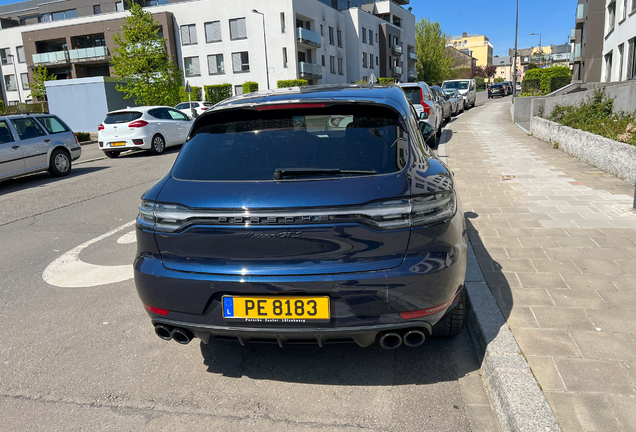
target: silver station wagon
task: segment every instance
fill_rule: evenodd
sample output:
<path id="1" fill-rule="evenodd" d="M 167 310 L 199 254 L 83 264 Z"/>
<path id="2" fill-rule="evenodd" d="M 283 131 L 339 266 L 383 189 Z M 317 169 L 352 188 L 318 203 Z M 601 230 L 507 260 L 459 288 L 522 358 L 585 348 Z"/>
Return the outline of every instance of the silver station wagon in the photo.
<path id="1" fill-rule="evenodd" d="M 69 174 L 71 170 L 71 162 L 81 157 L 81 148 L 75 135 L 67 125 L 55 115 L 47 114 L 39 115 L 18 115 L 0 116 L 0 181 L 10 179 L 19 176 L 48 170 L 53 176 L 64 176 Z"/>

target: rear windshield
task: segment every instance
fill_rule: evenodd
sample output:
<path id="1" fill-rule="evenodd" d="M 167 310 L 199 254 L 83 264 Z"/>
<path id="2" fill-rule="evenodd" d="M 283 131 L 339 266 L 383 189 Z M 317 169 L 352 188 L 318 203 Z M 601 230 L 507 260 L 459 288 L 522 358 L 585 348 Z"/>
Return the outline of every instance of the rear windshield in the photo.
<path id="1" fill-rule="evenodd" d="M 447 82 L 443 83 L 443 88 L 446 89 L 459 89 L 463 90 L 468 89 L 469 85 L 469 81 L 450 81 L 452 82 Z"/>
<path id="2" fill-rule="evenodd" d="M 406 95 L 409 101 L 413 104 L 420 104 L 422 103 L 421 98 L 421 91 L 420 87 L 412 86 L 414 87 L 402 87 L 402 88 Z"/>
<path id="3" fill-rule="evenodd" d="M 107 114 L 107 116 L 104 122 L 105 124 L 126 123 L 139 119 L 143 114 L 140 112 L 129 111 L 131 112 L 119 112 Z"/>
<path id="4" fill-rule="evenodd" d="M 313 170 L 330 169 L 365 171 L 373 171 L 377 174 L 393 173 L 405 167 L 408 156 L 408 140 L 396 113 L 388 108 L 349 105 L 314 109 L 256 111 L 252 110 L 235 110 L 221 111 L 207 117 L 208 121 L 217 123 L 203 125 L 193 132 L 193 136 L 183 147 L 173 169 L 173 177 L 181 180 L 217 181 L 273 180 L 275 170 L 300 168 Z M 347 176 L 352 174 L 326 173 L 288 179 L 302 179 Z"/>

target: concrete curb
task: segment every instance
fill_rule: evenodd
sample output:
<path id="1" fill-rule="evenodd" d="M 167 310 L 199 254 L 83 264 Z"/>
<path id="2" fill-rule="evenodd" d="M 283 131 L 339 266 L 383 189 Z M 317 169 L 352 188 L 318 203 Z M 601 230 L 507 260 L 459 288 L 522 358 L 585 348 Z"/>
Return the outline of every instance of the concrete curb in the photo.
<path id="1" fill-rule="evenodd" d="M 505 320 L 482 274 L 471 244 L 468 244 L 468 265 L 466 277 L 467 303 L 467 326 L 476 351 L 481 361 L 482 378 L 504 431 L 525 432 L 557 432 L 561 430 L 543 394 Z"/>

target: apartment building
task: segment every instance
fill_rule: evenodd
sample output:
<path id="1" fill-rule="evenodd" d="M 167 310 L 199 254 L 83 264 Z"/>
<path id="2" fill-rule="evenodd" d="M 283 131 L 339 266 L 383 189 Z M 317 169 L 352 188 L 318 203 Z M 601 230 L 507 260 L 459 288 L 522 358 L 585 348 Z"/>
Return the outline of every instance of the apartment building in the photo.
<path id="1" fill-rule="evenodd" d="M 481 66 L 484 67 L 492 65 L 493 59 L 493 51 L 494 49 L 492 44 L 486 36 L 477 34 L 469 34 L 465 32 L 460 36 L 451 36 L 447 41 L 447 46 L 453 47 L 459 50 L 466 49 L 472 51 L 472 55 L 477 59 L 477 66 Z"/>
<path id="2" fill-rule="evenodd" d="M 585 83 L 590 82 L 600 82 L 603 58 L 603 45 L 605 22 L 605 8 L 606 0 L 578 0 L 575 17 L 575 28 L 572 29 L 570 37 L 571 45 L 571 58 L 573 77 L 573 81 Z"/>
<path id="3" fill-rule="evenodd" d="M 636 79 L 636 0 L 611 0 L 605 4 L 605 19 L 603 49 L 603 58 L 601 74 L 601 79 L 606 82 Z"/>
<path id="4" fill-rule="evenodd" d="M 347 83 L 367 79 L 372 73 L 405 81 L 415 76 L 415 17 L 403 7 L 411 0 L 237 0 L 229 3 L 219 0 L 135 0 L 151 13 L 160 26 L 160 32 L 165 37 L 168 54 L 183 70 L 185 79 L 193 86 L 227 83 L 233 84 L 235 94 L 241 94 L 244 81 L 257 81 L 261 89 L 276 87 L 277 80 L 303 78 L 314 84 Z M 57 2 L 30 0 L 0 7 L 0 74 L 2 82 L 0 98 L 11 104 L 30 100 L 29 81 L 35 67 L 44 65 L 60 79 L 111 75 L 110 58 L 115 46 L 111 36 L 120 31 L 126 15 L 125 2 L 110 0 L 61 0 Z"/>

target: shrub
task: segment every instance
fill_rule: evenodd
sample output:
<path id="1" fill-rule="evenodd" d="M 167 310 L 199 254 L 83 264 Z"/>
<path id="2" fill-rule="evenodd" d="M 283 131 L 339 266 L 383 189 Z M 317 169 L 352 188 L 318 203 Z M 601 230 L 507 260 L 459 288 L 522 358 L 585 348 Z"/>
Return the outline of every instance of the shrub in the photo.
<path id="1" fill-rule="evenodd" d="M 485 79 L 482 77 L 477 76 L 477 77 L 474 78 L 476 83 L 476 87 L 479 89 L 483 89 L 485 85 Z"/>
<path id="2" fill-rule="evenodd" d="M 258 82 L 249 81 L 244 83 L 242 87 L 244 95 L 245 94 L 250 93 L 258 91 L 259 87 Z"/>
<path id="3" fill-rule="evenodd" d="M 22 110 L 19 110 L 19 105 L 13 105 L 5 107 L 5 114 L 29 113 L 48 113 L 48 102 L 41 102 L 39 103 L 30 103 L 22 104 Z"/>
<path id="4" fill-rule="evenodd" d="M 308 85 L 308 81 L 303 79 L 296 79 L 292 80 L 281 80 L 277 81 L 277 88 L 298 87 L 302 86 L 306 86 Z"/>
<path id="5" fill-rule="evenodd" d="M 504 78 L 499 77 L 494 79 L 494 83 L 500 83 L 505 81 Z"/>
<path id="6" fill-rule="evenodd" d="M 5 105 L 3 100 L 0 100 L 0 114 L 3 114 L 5 109 Z"/>
<path id="7" fill-rule="evenodd" d="M 79 142 L 83 142 L 90 141 L 90 133 L 86 132 L 76 132 L 75 134 Z"/>
<path id="8" fill-rule="evenodd" d="M 529 63 L 527 67 L 527 70 L 537 69 L 539 67 L 534 63 Z"/>
<path id="9" fill-rule="evenodd" d="M 448 75 L 448 80 L 457 79 L 468 79 L 472 78 L 472 68 L 459 68 L 455 69 L 451 69 Z"/>
<path id="10" fill-rule="evenodd" d="M 550 82 L 552 77 L 552 84 L 555 88 L 555 90 L 564 86 L 565 85 L 570 83 L 572 76 L 570 69 L 566 66 L 552 66 L 552 67 L 529 69 L 526 73 L 524 79 L 524 83 L 529 80 L 532 80 L 533 91 L 535 85 L 534 80 L 538 80 L 540 84 L 537 90 L 542 94 L 547 94 L 551 92 Z M 527 92 L 524 88 L 523 93 Z M 554 78 L 559 77 L 559 80 Z"/>
<path id="11" fill-rule="evenodd" d="M 548 79 L 548 94 L 553 92 L 561 88 L 566 86 L 571 83 L 571 77 L 567 76 L 550 76 Z"/>
<path id="12" fill-rule="evenodd" d="M 204 85 L 205 96 L 205 100 L 215 104 L 232 96 L 232 85 L 228 83 L 224 84 L 212 85 Z"/>
<path id="13" fill-rule="evenodd" d="M 378 78 L 378 84 L 391 84 L 395 83 L 395 80 L 392 78 L 385 77 L 382 77 Z"/>
<path id="14" fill-rule="evenodd" d="M 192 101 L 202 101 L 202 89 L 201 87 L 191 86 L 191 92 L 190 97 Z M 187 92 L 185 91 L 185 87 L 183 86 L 181 87 L 180 88 L 180 102 L 188 102 L 189 100 L 189 96 Z"/>
<path id="15" fill-rule="evenodd" d="M 532 78 L 528 78 L 527 74 L 522 83 L 522 94 L 528 94 L 534 96 L 540 94 L 540 88 L 541 84 L 540 79 Z"/>

